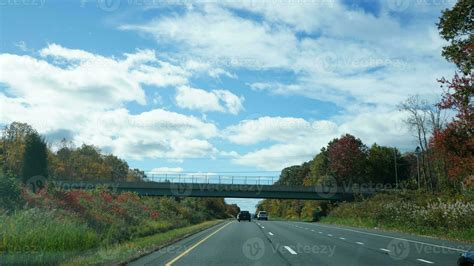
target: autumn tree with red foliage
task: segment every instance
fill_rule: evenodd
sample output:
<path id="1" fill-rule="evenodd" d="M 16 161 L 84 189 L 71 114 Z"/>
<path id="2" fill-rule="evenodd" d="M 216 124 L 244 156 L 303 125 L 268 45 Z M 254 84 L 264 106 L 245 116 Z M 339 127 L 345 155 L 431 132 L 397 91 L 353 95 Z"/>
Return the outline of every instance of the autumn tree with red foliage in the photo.
<path id="1" fill-rule="evenodd" d="M 441 87 L 445 89 L 442 100 L 439 104 L 439 108 L 450 109 L 456 111 L 456 116 L 446 127 L 435 132 L 431 142 L 431 146 L 435 151 L 439 159 L 443 160 L 446 170 L 446 174 L 450 181 L 454 183 L 454 187 L 462 181 L 466 184 L 468 180 L 474 179 L 474 115 L 473 111 L 474 81 L 473 69 L 474 55 L 474 38 L 471 31 L 474 30 L 474 5 L 471 1 L 461 0 L 450 10 L 445 10 L 438 26 L 441 36 L 450 43 L 444 50 L 443 53 L 447 60 L 455 63 L 458 67 L 460 73 L 456 73 L 452 80 L 448 80 L 444 78 L 440 79 Z"/>
<path id="2" fill-rule="evenodd" d="M 364 145 L 361 140 L 349 134 L 345 134 L 338 139 L 335 139 L 329 143 L 328 147 L 329 167 L 331 172 L 339 183 L 347 182 L 350 183 L 357 183 L 364 182 L 366 177 L 366 169 L 368 150 L 367 146 Z"/>

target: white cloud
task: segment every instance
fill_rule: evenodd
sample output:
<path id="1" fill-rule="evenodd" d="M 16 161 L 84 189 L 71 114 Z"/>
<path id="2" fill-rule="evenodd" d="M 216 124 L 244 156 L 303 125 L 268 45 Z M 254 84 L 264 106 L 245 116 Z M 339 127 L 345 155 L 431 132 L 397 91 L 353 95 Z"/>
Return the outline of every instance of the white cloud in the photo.
<path id="1" fill-rule="evenodd" d="M 337 117 L 339 124 L 326 120 L 308 121 L 301 118 L 285 117 L 264 117 L 254 120 L 247 120 L 227 128 L 224 132 L 224 137 L 235 143 L 244 145 L 255 144 L 267 141 L 277 142 L 267 147 L 259 149 L 234 157 L 233 162 L 240 165 L 252 166 L 266 170 L 277 170 L 312 159 L 329 141 L 342 135 L 348 133 L 360 138 L 367 145 L 372 145 L 375 141 L 380 145 L 395 146 L 404 150 L 411 150 L 413 144 L 409 133 L 402 121 L 405 117 L 404 113 L 382 109 L 375 110 L 371 109 L 359 109 L 360 114 Z"/>
<path id="2" fill-rule="evenodd" d="M 183 86 L 178 88 L 175 98 L 176 103 L 179 107 L 202 111 L 203 112 L 217 111 L 218 112 L 227 112 L 233 114 L 238 114 L 243 108 L 242 102 L 244 98 L 239 97 L 232 93 L 226 90 L 213 90 L 209 92 L 201 89 L 192 88 L 187 86 Z"/>
<path id="3" fill-rule="evenodd" d="M 8 54 L 0 54 L 0 82 L 4 87 L 0 93 L 0 123 L 5 124 L 15 121 L 28 122 L 42 134 L 53 135 L 65 129 L 74 142 L 78 145 L 85 143 L 95 145 L 107 152 L 112 152 L 122 157 L 138 159 L 162 157 L 179 160 L 189 157 L 201 157 L 210 156 L 219 152 L 208 140 L 217 135 L 217 129 L 214 124 L 206 122 L 198 118 L 160 109 L 154 109 L 136 114 L 132 114 L 122 106 L 128 102 L 146 103 L 145 94 L 142 86 L 145 84 L 159 87 L 186 83 L 189 73 L 180 67 L 158 60 L 151 50 L 140 50 L 132 54 L 124 54 L 124 59 L 117 59 L 113 57 L 105 57 L 80 50 L 69 49 L 53 43 L 40 51 L 41 58 Z"/>
<path id="4" fill-rule="evenodd" d="M 377 16 L 359 9 L 352 9 L 338 0 L 294 3 L 269 3 L 265 1 L 212 3 L 194 4 L 180 15 L 162 16 L 140 25 L 124 25 L 119 28 L 126 30 L 134 30 L 152 35 L 160 43 L 173 43 L 183 54 L 232 69 L 241 67 L 251 69 L 284 69 L 294 72 L 296 76 L 295 80 L 286 84 L 281 82 L 265 81 L 259 83 L 271 83 L 272 92 L 280 94 L 298 94 L 315 99 L 332 102 L 342 107 L 353 103 L 389 104 L 393 107 L 408 94 L 412 94 L 415 87 L 418 94 L 434 94 L 433 89 L 439 87 L 435 80 L 451 72 L 455 69 L 441 57 L 441 48 L 444 43 L 438 34 L 433 16 L 444 8 L 451 6 L 451 2 L 444 2 L 437 5 L 422 5 L 413 2 L 406 10 L 395 10 L 386 3 L 380 3 L 381 11 Z M 411 17 L 412 23 L 402 23 L 398 17 L 402 13 Z M 254 14 L 258 19 L 237 14 L 234 9 Z M 422 81 L 419 76 L 425 77 Z"/>
<path id="5" fill-rule="evenodd" d="M 308 138 L 314 135 L 330 134 L 336 130 L 336 126 L 333 122 L 327 121 L 322 121 L 310 122 L 301 118 L 285 117 L 261 117 L 255 120 L 245 120 L 240 122 L 239 124 L 228 127 L 224 132 L 224 136 L 234 143 L 238 144 L 249 145 L 258 143 L 262 141 L 269 140 L 280 142 L 292 142 L 301 138 Z"/>
<path id="6" fill-rule="evenodd" d="M 259 149 L 234 158 L 233 162 L 237 164 L 251 166 L 266 170 L 277 170 L 295 164 L 299 164 L 312 158 L 328 141 L 337 136 L 339 132 L 336 124 L 329 121 L 323 120 L 311 122 L 301 118 L 287 117 L 262 117 L 254 120 L 245 120 L 236 125 L 231 126 L 224 130 L 223 137 L 234 143 L 244 145 L 250 145 L 269 140 L 277 143 L 265 148 Z"/>
<path id="7" fill-rule="evenodd" d="M 273 170 L 309 159 L 331 139 L 345 133 L 352 133 L 369 145 L 374 142 L 410 149 L 411 138 L 401 123 L 404 114 L 397 112 L 395 105 L 409 95 L 417 93 L 429 97 L 440 93 L 436 79 L 452 73 L 454 69 L 440 56 L 443 43 L 434 24 L 441 10 L 452 5 L 453 0 L 431 5 L 423 5 L 423 1 L 409 1 L 410 5 L 405 10 L 396 10 L 385 1 L 380 1 L 381 11 L 378 15 L 350 8 L 336 0 L 270 3 L 262 1 L 189 4 L 183 12 L 162 15 L 140 25 L 122 25 L 119 29 L 135 31 L 153 36 L 159 45 L 172 45 L 177 52 L 166 61 L 160 60 L 152 50 L 140 50 L 118 57 L 105 57 L 82 50 L 65 48 L 54 43 L 39 51 L 40 58 L 7 54 L 0 54 L 0 82 L 6 87 L 5 94 L 0 93 L 0 122 L 7 123 L 16 120 L 29 122 L 43 133 L 65 128 L 75 133 L 76 142 L 92 143 L 130 158 L 165 157 L 179 160 L 186 157 L 225 156 L 238 164 Z M 239 145 L 253 145 L 271 141 L 266 147 L 243 153 L 218 151 L 210 141 L 218 135 L 215 125 L 203 119 L 158 109 L 134 115 L 122 107 L 129 102 L 146 105 L 143 85 L 162 87 L 177 87 L 175 102 L 179 107 L 204 112 L 224 112 L 236 114 L 242 111 L 244 99 L 226 90 L 205 90 L 189 87 L 188 79 L 194 75 L 204 74 L 216 79 L 223 77 L 236 78 L 239 70 L 255 71 L 258 78 L 251 80 L 249 86 L 256 91 L 288 95 L 300 95 L 337 104 L 342 110 L 343 115 L 317 121 L 293 117 L 262 117 L 258 119 L 242 121 L 225 129 L 222 138 Z M 282 69 L 289 77 L 266 78 L 259 70 L 272 71 L 264 74 L 278 75 Z M 409 18 L 402 21 L 400 14 Z M 159 102 L 159 94 L 153 97 Z M 48 117 L 41 121 L 37 117 Z"/>
<path id="8" fill-rule="evenodd" d="M 288 65 L 290 56 L 296 49 L 296 38 L 292 33 L 290 29 L 277 27 L 269 24 L 259 23 L 233 15 L 230 11 L 217 5 L 201 5 L 191 9 L 182 16 L 166 16 L 151 21 L 143 25 L 121 25 L 120 30 L 135 30 L 153 35 L 160 42 L 178 42 L 187 52 L 219 65 L 241 67 L 279 67 Z"/>

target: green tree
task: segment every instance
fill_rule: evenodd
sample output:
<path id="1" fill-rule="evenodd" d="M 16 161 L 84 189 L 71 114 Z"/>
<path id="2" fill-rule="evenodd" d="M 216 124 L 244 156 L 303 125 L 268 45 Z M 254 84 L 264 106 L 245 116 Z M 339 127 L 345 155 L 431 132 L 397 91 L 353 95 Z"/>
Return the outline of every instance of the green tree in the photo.
<path id="1" fill-rule="evenodd" d="M 323 147 L 318 155 L 315 156 L 313 160 L 309 162 L 310 164 L 310 173 L 306 180 L 305 181 L 305 186 L 317 184 L 323 177 L 329 175 L 329 164 L 328 153 L 325 147 Z"/>
<path id="2" fill-rule="evenodd" d="M 21 174 L 23 158 L 23 155 L 25 147 L 25 140 L 27 135 L 32 134 L 36 132 L 31 126 L 25 123 L 14 122 L 4 128 L 1 135 L 1 139 L 0 160 L 3 171 L 8 174 L 19 177 Z"/>
<path id="3" fill-rule="evenodd" d="M 462 182 L 467 185 L 474 179 L 474 109 L 472 104 L 472 100 L 474 96 L 474 74 L 472 70 L 474 66 L 474 2 L 471 0 L 459 0 L 452 9 L 446 9 L 443 13 L 438 24 L 438 28 L 442 37 L 450 43 L 448 46 L 444 47 L 443 55 L 447 60 L 456 64 L 462 74 L 456 73 L 451 81 L 444 78 L 440 80 L 444 91 L 443 97 L 438 106 L 444 109 L 451 109 L 457 112 L 455 117 L 446 127 L 436 131 L 431 140 L 432 147 L 438 160 L 442 161 L 441 165 L 449 181 L 443 180 L 440 181 L 446 184 L 452 183 L 456 189 L 462 189 L 457 184 Z"/>
<path id="4" fill-rule="evenodd" d="M 450 43 L 449 45 L 443 48 L 443 55 L 448 61 L 453 62 L 465 75 L 471 72 L 474 65 L 474 2 L 471 0 L 459 0 L 452 9 L 448 9 L 444 10 L 439 22 L 437 25 L 440 32 L 441 37 Z"/>
<path id="5" fill-rule="evenodd" d="M 310 164 L 306 162 L 301 165 L 297 165 L 289 167 L 286 168 L 282 170 L 279 180 L 276 183 L 280 185 L 286 185 L 299 186 L 303 185 L 303 182 L 305 178 L 309 174 L 310 170 Z"/>
<path id="6" fill-rule="evenodd" d="M 21 189 L 19 181 L 15 178 L 7 175 L 0 171 L 0 208 L 11 210 L 15 209 L 22 201 L 21 194 Z"/>
<path id="7" fill-rule="evenodd" d="M 377 183 L 388 184 L 396 184 L 395 169 L 395 157 L 398 163 L 400 160 L 400 155 L 396 149 L 388 147 L 378 145 L 374 143 L 369 150 L 367 161 L 368 161 L 368 176 L 370 180 Z M 399 169 L 397 164 L 397 173 Z"/>
<path id="8" fill-rule="evenodd" d="M 103 163 L 104 161 L 105 166 L 109 169 L 109 173 L 107 179 L 109 179 L 115 181 L 125 181 L 127 178 L 129 171 L 129 167 L 127 163 L 123 160 L 111 154 L 104 156 Z"/>
<path id="9" fill-rule="evenodd" d="M 42 137 L 38 133 L 34 132 L 27 135 L 25 139 L 25 148 L 23 156 L 22 172 L 21 176 L 23 181 L 26 182 L 30 178 L 34 176 L 40 175 L 46 177 L 48 176 L 48 149 L 46 143 Z"/>

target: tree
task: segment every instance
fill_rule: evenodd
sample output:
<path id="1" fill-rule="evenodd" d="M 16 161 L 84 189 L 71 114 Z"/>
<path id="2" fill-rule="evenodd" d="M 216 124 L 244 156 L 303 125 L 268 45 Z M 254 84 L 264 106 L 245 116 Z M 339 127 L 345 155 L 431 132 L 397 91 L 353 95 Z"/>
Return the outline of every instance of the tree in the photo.
<path id="1" fill-rule="evenodd" d="M 305 185 L 313 185 L 317 183 L 322 177 L 328 175 L 329 173 L 329 160 L 328 153 L 325 147 L 323 147 L 320 152 L 320 153 L 316 155 L 314 159 L 310 162 L 310 173 L 309 178 L 305 181 Z"/>
<path id="2" fill-rule="evenodd" d="M 30 178 L 38 175 L 46 177 L 48 176 L 48 149 L 46 143 L 42 137 L 38 133 L 34 132 L 27 135 L 25 139 L 25 148 L 23 156 L 22 171 L 22 180 L 25 182 Z"/>
<path id="3" fill-rule="evenodd" d="M 129 169 L 126 182 L 127 181 L 143 181 L 147 177 L 144 171 L 143 171 L 139 169 L 135 168 L 133 169 Z"/>
<path id="4" fill-rule="evenodd" d="M 109 168 L 109 175 L 107 179 L 109 179 L 115 181 L 122 181 L 126 180 L 128 175 L 129 169 L 128 163 L 111 154 L 110 155 L 106 155 L 103 160 L 105 165 Z"/>
<path id="5" fill-rule="evenodd" d="M 374 143 L 369 150 L 368 157 L 368 175 L 371 181 L 378 183 L 387 184 L 395 184 L 396 180 L 395 171 L 395 159 L 399 160 L 399 153 L 395 150 L 397 149 L 376 145 L 378 144 Z M 398 172 L 398 165 L 397 170 Z"/>
<path id="6" fill-rule="evenodd" d="M 330 170 L 340 185 L 345 182 L 354 183 L 358 183 L 366 181 L 367 150 L 367 147 L 363 144 L 361 140 L 349 134 L 347 134 L 330 142 L 327 149 L 330 165 Z"/>
<path id="7" fill-rule="evenodd" d="M 1 159 L 2 168 L 5 173 L 19 177 L 21 173 L 22 167 L 23 156 L 25 145 L 25 140 L 27 135 L 32 134 L 36 132 L 29 124 L 23 123 L 14 122 L 5 127 L 2 132 L 1 139 L 0 159 Z"/>
<path id="8" fill-rule="evenodd" d="M 16 178 L 7 175 L 0 171 L 0 208 L 11 210 L 18 206 L 22 202 L 20 182 Z"/>
<path id="9" fill-rule="evenodd" d="M 451 43 L 443 49 L 443 56 L 449 61 L 455 63 L 462 74 L 455 73 L 454 78 L 450 81 L 444 78 L 440 79 L 441 87 L 445 89 L 442 99 L 438 106 L 442 109 L 451 109 L 457 112 L 456 117 L 443 129 L 436 131 L 430 143 L 437 153 L 437 157 L 442 160 L 447 169 L 446 172 L 450 180 L 456 183 L 460 181 L 471 179 L 474 175 L 474 118 L 473 109 L 474 87 L 474 75 L 472 71 L 474 66 L 474 3 L 470 0 L 459 0 L 452 9 L 446 9 L 443 13 L 438 24 L 438 28 L 442 37 Z"/>
<path id="10" fill-rule="evenodd" d="M 303 185 L 304 178 L 309 174 L 310 170 L 309 162 L 308 164 L 307 162 L 301 165 L 297 165 L 285 168 L 282 171 L 279 179 L 276 184 L 283 185 L 288 185 L 299 186 Z"/>
<path id="11" fill-rule="evenodd" d="M 432 135 L 443 128 L 445 123 L 445 116 L 441 109 L 438 105 L 429 103 L 426 100 L 422 99 L 417 95 L 413 95 L 399 105 L 399 109 L 406 112 L 408 115 L 405 122 L 415 134 L 418 144 L 421 149 L 421 162 L 422 176 L 425 180 L 425 185 L 429 184 L 430 188 L 436 187 L 436 184 L 432 164 L 433 158 L 429 146 L 429 140 Z"/>
<path id="12" fill-rule="evenodd" d="M 453 62 L 465 75 L 469 74 L 474 66 L 474 58 L 473 54 L 474 50 L 474 2 L 471 0 L 459 0 L 452 9 L 448 9 L 444 10 L 439 22 L 437 25 L 440 32 L 441 37 L 450 43 L 449 45 L 443 48 L 443 55 L 448 61 Z"/>

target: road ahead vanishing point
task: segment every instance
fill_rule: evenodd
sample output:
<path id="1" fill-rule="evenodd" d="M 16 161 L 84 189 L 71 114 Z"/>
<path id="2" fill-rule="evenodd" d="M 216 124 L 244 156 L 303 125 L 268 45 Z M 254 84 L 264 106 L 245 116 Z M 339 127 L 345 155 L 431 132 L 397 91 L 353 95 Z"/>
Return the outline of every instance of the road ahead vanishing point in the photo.
<path id="1" fill-rule="evenodd" d="M 397 233 L 313 223 L 281 221 L 260 221 L 246 222 L 226 221 L 135 261 L 128 265 L 141 265 L 455 265 L 460 252 L 473 248 L 472 246 L 451 241 L 440 240 Z"/>

